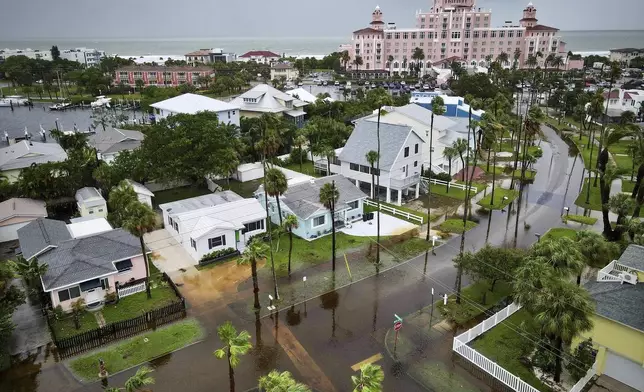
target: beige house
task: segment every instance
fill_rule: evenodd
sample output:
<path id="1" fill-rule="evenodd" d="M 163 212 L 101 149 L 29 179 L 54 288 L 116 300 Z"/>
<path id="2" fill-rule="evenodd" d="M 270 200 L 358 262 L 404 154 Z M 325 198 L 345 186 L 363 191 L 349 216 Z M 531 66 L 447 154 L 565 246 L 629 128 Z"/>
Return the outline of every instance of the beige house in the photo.
<path id="1" fill-rule="evenodd" d="M 47 217 L 47 212 L 45 202 L 43 201 L 26 198 L 13 198 L 0 203 L 0 242 L 4 242 L 18 239 L 18 235 L 17 231 L 22 227 L 39 218 L 43 218 Z"/>
<path id="2" fill-rule="evenodd" d="M 299 71 L 290 63 L 276 63 L 271 66 L 271 80 L 279 79 L 283 77 L 286 81 L 294 80 L 299 78 Z"/>
<path id="3" fill-rule="evenodd" d="M 67 160 L 67 155 L 60 145 L 53 143 L 32 142 L 32 141 L 23 140 L 0 149 L 0 171 L 7 179 L 11 183 L 17 182 L 21 170 L 35 164 L 40 164 L 50 162 L 61 162 Z"/>
<path id="4" fill-rule="evenodd" d="M 77 206 L 81 217 L 86 217 L 107 218 L 107 204 L 105 200 L 97 189 L 93 187 L 87 187 L 77 190 L 75 197 L 77 202 Z"/>

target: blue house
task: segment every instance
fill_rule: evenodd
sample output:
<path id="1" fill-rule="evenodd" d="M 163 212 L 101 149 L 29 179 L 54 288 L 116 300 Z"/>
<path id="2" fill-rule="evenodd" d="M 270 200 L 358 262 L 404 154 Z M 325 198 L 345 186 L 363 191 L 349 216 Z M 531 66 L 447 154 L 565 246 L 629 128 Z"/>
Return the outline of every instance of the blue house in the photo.
<path id="1" fill-rule="evenodd" d="M 470 105 L 466 104 L 463 97 L 450 96 L 442 95 L 439 91 L 420 92 L 416 91 L 411 93 L 410 102 L 431 110 L 431 104 L 434 97 L 439 96 L 444 100 L 446 112 L 443 115 L 447 117 L 463 117 L 467 118 L 469 115 Z M 472 119 L 479 120 L 484 112 L 483 110 L 472 110 Z"/>
<path id="2" fill-rule="evenodd" d="M 363 213 L 363 203 L 367 196 L 353 182 L 341 175 L 333 175 L 320 178 L 302 179 L 297 179 L 295 183 L 289 182 L 288 191 L 279 197 L 281 213 L 283 218 L 291 214 L 296 216 L 298 220 L 298 227 L 292 232 L 303 239 L 314 239 L 331 232 L 331 225 L 332 219 L 330 211 L 319 200 L 320 190 L 324 184 L 334 182 L 339 194 L 333 219 L 337 230 L 349 223 L 362 219 Z M 268 200 L 269 213 L 272 223 L 280 224 L 276 199 L 269 195 Z M 265 193 L 262 185 L 255 193 L 255 197 L 259 200 L 261 205 L 265 208 Z"/>

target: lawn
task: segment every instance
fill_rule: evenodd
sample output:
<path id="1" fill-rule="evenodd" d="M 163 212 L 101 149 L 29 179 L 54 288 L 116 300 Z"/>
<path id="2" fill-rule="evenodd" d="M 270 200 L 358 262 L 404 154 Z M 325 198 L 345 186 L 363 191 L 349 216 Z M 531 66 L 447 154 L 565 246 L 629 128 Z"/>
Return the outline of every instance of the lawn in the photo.
<path id="1" fill-rule="evenodd" d="M 315 171 L 313 162 L 308 160 L 303 162 L 302 169 L 300 169 L 300 166 L 299 162 L 293 162 L 285 166 L 284 167 L 284 168 L 298 172 L 315 177 L 320 177 L 320 174 Z"/>
<path id="2" fill-rule="evenodd" d="M 52 327 L 55 332 L 56 339 L 61 339 L 69 337 L 88 331 L 98 328 L 98 324 L 93 313 L 86 311 L 79 316 L 80 329 L 76 329 L 72 314 L 65 314 L 61 320 L 58 320 L 52 323 Z"/>
<path id="3" fill-rule="evenodd" d="M 154 202 L 157 206 L 162 204 L 185 199 L 204 195 L 212 193 L 207 187 L 195 186 L 184 186 L 182 187 L 174 188 L 155 192 Z"/>
<path id="4" fill-rule="evenodd" d="M 511 285 L 503 281 L 499 281 L 495 283 L 494 291 L 490 291 L 491 285 L 486 281 L 478 281 L 462 289 L 461 295 L 462 299 L 460 306 L 455 301 L 456 296 L 453 294 L 449 297 L 447 306 L 443 305 L 442 300 L 438 302 L 437 309 L 446 317 L 457 324 L 461 325 L 480 315 L 485 311 L 498 303 L 512 293 L 512 289 Z"/>
<path id="5" fill-rule="evenodd" d="M 576 230 L 569 228 L 551 228 L 542 236 L 542 240 L 562 238 L 563 237 L 567 237 L 573 239 L 576 237 Z"/>
<path id="6" fill-rule="evenodd" d="M 99 358 L 104 360 L 107 372 L 111 375 L 146 362 L 163 355 L 181 348 L 202 338 L 203 332 L 196 320 L 184 320 L 132 338 L 108 347 L 103 350 L 93 352 L 70 361 L 69 366 L 75 376 L 85 382 L 95 381 L 99 379 L 97 366 Z"/>
<path id="7" fill-rule="evenodd" d="M 629 174 L 635 169 L 637 169 L 633 167 L 633 162 L 632 158 L 628 155 L 617 155 L 613 153 L 612 156 L 618 168 L 622 170 L 624 172 Z"/>
<path id="8" fill-rule="evenodd" d="M 487 195 L 478 202 L 479 205 L 487 209 L 495 210 L 499 210 L 504 208 L 512 202 L 518 195 L 518 190 L 511 190 L 499 187 L 495 187 L 494 204 L 492 204 L 491 193 Z"/>
<path id="9" fill-rule="evenodd" d="M 395 255 L 395 258 L 399 261 L 404 261 L 412 257 L 418 256 L 420 254 L 432 248 L 431 242 L 427 242 L 424 238 L 415 237 L 392 245 L 383 244 L 384 250 L 389 253 Z"/>
<path id="10" fill-rule="evenodd" d="M 151 310 L 162 307 L 178 299 L 173 290 L 167 285 L 161 285 L 151 289 L 152 298 L 148 299 L 145 291 L 130 295 L 119 300 L 117 304 L 105 305 L 101 312 L 107 324 L 128 319 L 137 317 Z"/>
<path id="11" fill-rule="evenodd" d="M 220 180 L 214 181 L 224 189 L 229 189 L 232 191 L 245 198 L 250 198 L 254 197 L 254 193 L 262 183 L 261 177 L 260 179 L 244 182 L 243 183 L 235 180 L 230 180 L 229 183 L 225 180 Z"/>
<path id="12" fill-rule="evenodd" d="M 570 140 L 574 142 L 582 156 L 586 169 L 595 170 L 597 162 L 597 158 L 599 154 L 598 147 L 596 144 L 592 150 L 592 162 L 590 158 L 591 152 L 590 144 L 588 136 L 582 136 L 581 141 L 577 135 L 571 135 Z M 581 149 L 582 144 L 585 148 Z"/>
<path id="13" fill-rule="evenodd" d="M 471 346 L 476 350 L 489 359 L 494 361 L 505 369 L 529 384 L 541 391 L 551 391 L 534 374 L 531 369 L 521 362 L 533 351 L 535 344 L 532 340 L 524 338 L 527 336 L 539 336 L 539 332 L 534 323 L 532 316 L 525 310 L 520 310 L 511 316 L 504 322 L 494 327 L 472 342 Z M 517 332 L 521 331 L 521 335 Z"/>
<path id="14" fill-rule="evenodd" d="M 423 218 L 423 224 L 426 224 L 428 220 L 428 216 L 426 213 L 403 206 L 399 206 L 381 201 L 380 204 L 383 205 L 400 210 Z M 407 221 L 414 224 L 418 224 L 418 220 L 408 219 L 401 215 L 395 215 L 383 210 L 382 213 L 393 216 L 400 219 Z M 377 206 L 371 206 L 364 204 L 364 213 L 373 212 L 377 210 Z M 439 217 L 432 215 L 432 221 Z"/>
<path id="15" fill-rule="evenodd" d="M 569 221 L 575 222 L 587 225 L 593 225 L 597 222 L 597 218 L 590 217 L 579 215 L 566 215 L 562 217 L 562 221 L 565 223 Z"/>
<path id="16" fill-rule="evenodd" d="M 431 193 L 459 200 L 465 200 L 466 194 L 466 190 L 460 189 L 450 186 L 449 190 L 448 192 L 447 185 L 443 185 L 431 184 Z M 470 193 L 470 198 L 476 194 L 486 189 L 487 185 L 484 183 L 473 182 L 472 186 L 476 188 L 476 193 L 472 190 Z M 456 181 L 456 183 L 461 185 L 465 185 L 466 183 L 462 181 Z"/>
<path id="17" fill-rule="evenodd" d="M 462 219 L 448 219 L 434 228 L 444 232 L 450 233 L 454 233 L 463 234 L 463 223 Z M 466 221 L 466 226 L 465 231 L 468 231 L 477 226 L 477 223 L 472 221 Z"/>
<path id="18" fill-rule="evenodd" d="M 493 170 L 497 176 L 512 176 L 512 171 L 506 173 L 506 167 L 502 166 L 491 166 L 489 172 L 486 165 L 480 165 L 479 167 L 488 174 L 492 174 Z M 525 174 L 525 178 L 529 180 L 533 180 L 536 175 L 536 171 L 532 170 L 526 170 Z M 521 169 L 515 169 L 514 174 L 515 178 L 521 178 Z"/>
<path id="19" fill-rule="evenodd" d="M 593 177 L 590 189 L 590 194 L 589 203 L 586 203 L 586 199 L 588 188 L 588 179 L 585 179 L 584 184 L 580 193 L 575 202 L 575 204 L 581 207 L 599 211 L 602 207 L 601 197 L 600 192 L 599 185 L 600 181 L 597 181 L 597 186 L 591 186 L 595 182 Z"/>
<path id="20" fill-rule="evenodd" d="M 635 181 L 632 181 L 622 180 L 622 192 L 625 192 L 632 193 L 635 187 Z"/>

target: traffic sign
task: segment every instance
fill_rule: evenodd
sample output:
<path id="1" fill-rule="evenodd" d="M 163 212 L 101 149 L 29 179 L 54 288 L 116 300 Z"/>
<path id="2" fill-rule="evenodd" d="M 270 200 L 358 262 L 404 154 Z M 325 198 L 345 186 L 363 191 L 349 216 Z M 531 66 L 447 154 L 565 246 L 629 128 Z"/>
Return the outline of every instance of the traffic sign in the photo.
<path id="1" fill-rule="evenodd" d="M 402 322 L 398 321 L 397 320 L 394 324 L 394 329 L 395 331 L 399 331 L 402 327 Z"/>

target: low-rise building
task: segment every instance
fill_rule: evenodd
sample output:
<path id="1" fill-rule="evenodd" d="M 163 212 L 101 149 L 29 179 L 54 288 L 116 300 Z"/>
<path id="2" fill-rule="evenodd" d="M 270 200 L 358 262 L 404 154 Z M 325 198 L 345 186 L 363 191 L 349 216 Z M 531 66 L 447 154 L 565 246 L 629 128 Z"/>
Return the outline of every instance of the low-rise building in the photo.
<path id="1" fill-rule="evenodd" d="M 75 198 L 77 202 L 77 207 L 81 217 L 89 217 L 87 216 L 102 218 L 107 217 L 108 210 L 106 201 L 95 187 L 85 187 L 78 190 L 75 195 Z"/>
<path id="2" fill-rule="evenodd" d="M 615 89 L 604 93 L 604 108 L 607 104 L 609 110 L 620 111 L 629 111 L 634 113 L 637 115 L 639 113 L 644 102 L 644 90 L 630 89 L 631 90 L 619 89 Z"/>
<path id="3" fill-rule="evenodd" d="M 616 61 L 623 65 L 628 67 L 631 60 L 637 57 L 644 57 L 644 48 L 622 48 L 618 49 L 610 49 L 610 61 Z"/>
<path id="4" fill-rule="evenodd" d="M 154 193 L 150 191 L 147 187 L 139 183 L 129 179 L 124 180 L 132 187 L 137 196 L 137 200 L 142 203 L 149 206 L 149 207 L 153 207 L 152 200 Z"/>
<path id="5" fill-rule="evenodd" d="M 156 86 L 161 87 L 170 86 L 174 87 L 185 84 L 200 85 L 199 79 L 205 77 L 214 77 L 215 72 L 211 67 L 205 66 L 156 66 L 137 65 L 121 67 L 115 71 L 114 84 L 117 85 L 123 83 L 132 87 L 136 86 L 136 81 L 142 79 L 144 86 Z"/>
<path id="6" fill-rule="evenodd" d="M 191 52 L 184 55 L 187 63 L 192 65 L 203 64 L 209 64 L 221 62 L 222 63 L 228 63 L 236 61 L 237 57 L 235 53 L 226 53 L 221 49 L 218 48 L 214 49 L 200 49 L 196 51 Z"/>
<path id="7" fill-rule="evenodd" d="M 274 52 L 263 50 L 259 50 L 257 51 L 251 51 L 247 52 L 242 55 L 238 56 L 237 60 L 244 62 L 254 61 L 258 63 L 267 64 L 271 64 L 278 61 L 282 57 Z"/>
<path id="8" fill-rule="evenodd" d="M 292 214 L 298 218 L 298 227 L 293 229 L 293 233 L 304 239 L 314 239 L 324 235 L 330 233 L 332 228 L 331 224 L 334 220 L 336 229 L 341 228 L 354 221 L 362 219 L 364 200 L 368 197 L 352 181 L 340 175 L 333 175 L 320 178 L 304 179 L 300 178 L 289 180 L 288 189 L 279 199 L 282 218 Z M 339 194 L 333 218 L 330 211 L 320 201 L 320 190 L 324 185 L 333 182 Z M 268 207 L 272 223 L 280 224 L 276 198 L 268 195 Z M 261 205 L 265 207 L 265 191 L 261 185 L 255 194 Z"/>
<path id="9" fill-rule="evenodd" d="M 139 148 L 144 138 L 143 133 L 139 131 L 125 130 L 111 127 L 107 127 L 105 131 L 101 128 L 97 129 L 89 138 L 88 143 L 96 149 L 98 159 L 105 161 L 107 163 L 111 163 L 123 151 L 131 151 Z"/>
<path id="10" fill-rule="evenodd" d="M 162 212 L 165 228 L 186 250 L 195 261 L 195 265 L 205 255 L 212 252 L 231 248 L 235 251 L 243 252 L 251 237 L 266 231 L 266 214 L 264 210 L 256 199 L 245 199 L 231 191 L 220 192 L 163 204 L 159 206 Z"/>
<path id="11" fill-rule="evenodd" d="M 52 61 L 52 59 L 50 50 L 41 50 L 28 48 L 22 49 L 10 49 L 6 48 L 4 49 L 0 49 L 0 62 L 1 62 L 12 56 L 25 56 L 31 59 L 41 59 L 43 60 Z"/>
<path id="12" fill-rule="evenodd" d="M 4 242 L 18 239 L 18 230 L 33 221 L 39 218 L 44 218 L 48 216 L 45 201 L 37 200 L 26 198 L 11 198 L 0 203 L 0 242 Z"/>
<path id="13" fill-rule="evenodd" d="M 61 162 L 67 160 L 67 154 L 58 143 L 50 143 L 34 142 L 30 140 L 23 140 L 5 147 L 0 148 L 0 171 L 7 179 L 11 183 L 17 182 L 22 169 L 35 165 L 51 162 Z"/>
<path id="14" fill-rule="evenodd" d="M 295 68 L 293 64 L 285 62 L 286 63 L 275 63 L 271 65 L 270 78 L 274 80 L 283 78 L 288 81 L 294 80 L 299 78 L 299 71 Z"/>
<path id="15" fill-rule="evenodd" d="M 87 67 L 97 66 L 100 62 L 105 56 L 105 52 L 96 49 L 80 48 L 73 49 L 65 49 L 60 51 L 60 58 L 65 60 L 74 61 L 83 64 Z"/>
<path id="16" fill-rule="evenodd" d="M 299 127 L 303 126 L 304 122 L 304 117 L 306 113 L 303 108 L 308 104 L 266 84 L 260 84 L 231 101 L 230 104 L 234 106 L 239 106 L 241 111 L 241 116 L 252 117 L 258 117 L 266 113 L 281 114 Z"/>
<path id="17" fill-rule="evenodd" d="M 595 313 L 592 317 L 593 327 L 578 340 L 592 338 L 593 346 L 597 349 L 596 364 L 596 372 L 600 375 L 605 375 L 640 391 L 644 390 L 644 254 L 644 247 L 631 243 L 618 260 L 614 260 L 598 272 L 597 279 L 586 283 L 585 287 L 596 304 Z"/>
<path id="18" fill-rule="evenodd" d="M 154 109 L 154 113 L 157 120 L 162 119 L 174 114 L 195 114 L 199 112 L 208 111 L 216 113 L 219 119 L 222 123 L 240 126 L 240 106 L 197 94 L 188 93 L 182 95 L 164 100 L 150 105 Z"/>

